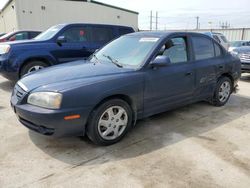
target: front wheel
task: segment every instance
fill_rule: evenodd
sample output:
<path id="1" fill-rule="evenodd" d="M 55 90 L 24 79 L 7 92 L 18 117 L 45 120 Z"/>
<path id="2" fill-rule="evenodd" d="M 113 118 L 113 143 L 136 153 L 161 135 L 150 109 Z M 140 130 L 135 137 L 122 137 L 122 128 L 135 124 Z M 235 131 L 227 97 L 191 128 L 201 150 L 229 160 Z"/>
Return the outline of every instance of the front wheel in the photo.
<path id="1" fill-rule="evenodd" d="M 20 75 L 20 77 L 22 77 L 27 74 L 33 72 L 37 71 L 44 68 L 48 66 L 47 64 L 41 61 L 32 61 L 30 62 L 25 65 L 24 66 L 21 70 Z"/>
<path id="2" fill-rule="evenodd" d="M 213 105 L 218 106 L 222 106 L 226 104 L 229 99 L 232 92 L 232 83 L 231 79 L 230 79 L 227 77 L 222 77 L 218 82 L 216 88 L 213 99 Z"/>
<path id="3" fill-rule="evenodd" d="M 132 111 L 129 105 L 124 101 L 120 99 L 114 99 L 106 102 L 100 105 L 97 109 L 93 111 L 90 117 L 87 128 L 87 134 L 88 136 L 95 144 L 100 145 L 110 145 L 116 143 L 122 139 L 132 126 Z"/>

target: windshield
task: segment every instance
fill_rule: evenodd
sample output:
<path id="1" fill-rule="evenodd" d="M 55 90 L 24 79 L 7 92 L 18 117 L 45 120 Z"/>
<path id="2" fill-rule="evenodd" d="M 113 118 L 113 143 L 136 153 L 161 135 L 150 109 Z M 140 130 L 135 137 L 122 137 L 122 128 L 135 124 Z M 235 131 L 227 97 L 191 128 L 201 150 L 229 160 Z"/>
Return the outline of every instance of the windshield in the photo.
<path id="1" fill-rule="evenodd" d="M 104 47 L 93 56 L 90 60 L 90 61 L 94 61 L 98 60 L 98 62 L 103 61 L 107 61 L 115 64 L 120 67 L 126 67 L 139 68 L 142 64 L 146 57 L 155 45 L 159 38 L 145 37 L 144 37 L 123 36 L 115 40 Z"/>
<path id="2" fill-rule="evenodd" d="M 238 47 L 242 46 L 242 42 L 240 41 L 233 41 L 235 42 L 231 42 L 230 45 L 232 47 Z"/>
<path id="3" fill-rule="evenodd" d="M 48 40 L 55 36 L 64 26 L 65 25 L 58 25 L 54 26 L 43 32 L 33 39 L 38 40 Z"/>

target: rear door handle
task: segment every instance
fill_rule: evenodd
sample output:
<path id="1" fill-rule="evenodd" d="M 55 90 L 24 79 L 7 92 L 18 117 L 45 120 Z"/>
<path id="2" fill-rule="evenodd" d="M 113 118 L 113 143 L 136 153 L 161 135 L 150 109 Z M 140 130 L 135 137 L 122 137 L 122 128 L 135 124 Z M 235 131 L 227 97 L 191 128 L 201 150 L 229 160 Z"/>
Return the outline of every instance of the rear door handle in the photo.
<path id="1" fill-rule="evenodd" d="M 188 72 L 184 75 L 189 76 L 193 75 L 193 72 Z"/>
<path id="2" fill-rule="evenodd" d="M 223 65 L 219 65 L 219 69 L 222 70 L 224 69 L 224 66 Z"/>

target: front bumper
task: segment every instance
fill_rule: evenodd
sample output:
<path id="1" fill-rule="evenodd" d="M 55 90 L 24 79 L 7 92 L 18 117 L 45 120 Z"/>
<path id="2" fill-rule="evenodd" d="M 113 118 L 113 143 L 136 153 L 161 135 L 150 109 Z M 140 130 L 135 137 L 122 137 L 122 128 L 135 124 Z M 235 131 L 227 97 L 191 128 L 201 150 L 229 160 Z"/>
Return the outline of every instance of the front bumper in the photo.
<path id="1" fill-rule="evenodd" d="M 15 104 L 15 97 L 12 97 L 11 101 L 11 105 L 20 122 L 25 126 L 30 129 L 41 134 L 51 136 L 57 137 L 70 136 L 83 136 L 85 133 L 85 127 L 90 112 L 90 108 L 86 108 L 68 109 L 54 110 L 46 109 L 27 104 Z M 72 120 L 64 120 L 64 116 L 79 114 L 81 118 Z"/>
<path id="2" fill-rule="evenodd" d="M 14 81 L 19 79 L 18 73 L 18 69 L 17 67 L 13 67 L 9 66 L 11 65 L 9 58 L 8 60 L 8 57 L 4 57 L 3 55 L 1 56 L 0 57 L 0 73 L 1 75 L 9 80 L 13 80 Z"/>
<path id="3" fill-rule="evenodd" d="M 250 62 L 247 62 L 241 61 L 241 67 L 242 73 L 250 73 Z"/>

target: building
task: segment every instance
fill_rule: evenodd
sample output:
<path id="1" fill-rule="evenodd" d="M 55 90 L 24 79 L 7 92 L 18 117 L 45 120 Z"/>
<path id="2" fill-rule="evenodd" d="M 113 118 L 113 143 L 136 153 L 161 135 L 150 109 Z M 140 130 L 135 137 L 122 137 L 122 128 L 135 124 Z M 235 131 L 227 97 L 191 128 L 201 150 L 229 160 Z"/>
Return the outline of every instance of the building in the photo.
<path id="1" fill-rule="evenodd" d="M 82 23 L 97 23 L 106 24 L 121 25 L 130 26 L 137 30 L 138 28 L 138 13 L 133 11 L 95 1 L 87 0 L 9 0 L 9 1 L 0 12 L 0 32 L 8 32 L 16 30 L 45 30 L 53 25 L 61 23 L 81 22 Z"/>

